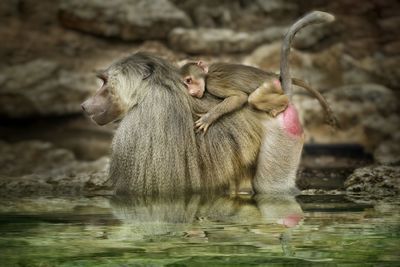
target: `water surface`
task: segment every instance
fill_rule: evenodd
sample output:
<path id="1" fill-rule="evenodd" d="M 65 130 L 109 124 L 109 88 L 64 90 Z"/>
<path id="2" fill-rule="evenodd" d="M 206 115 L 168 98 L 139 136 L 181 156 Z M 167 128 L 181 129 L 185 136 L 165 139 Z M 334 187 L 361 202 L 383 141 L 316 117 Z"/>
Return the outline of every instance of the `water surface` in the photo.
<path id="1" fill-rule="evenodd" d="M 177 198 L 136 198 L 132 196 L 113 198 L 102 197 L 75 199 L 58 198 L 4 199 L 0 201 L 0 266 L 274 266 L 399 266 L 400 198 L 372 201 L 344 195 L 300 196 L 296 198 L 287 196 L 225 197 L 208 197 L 195 195 Z"/>

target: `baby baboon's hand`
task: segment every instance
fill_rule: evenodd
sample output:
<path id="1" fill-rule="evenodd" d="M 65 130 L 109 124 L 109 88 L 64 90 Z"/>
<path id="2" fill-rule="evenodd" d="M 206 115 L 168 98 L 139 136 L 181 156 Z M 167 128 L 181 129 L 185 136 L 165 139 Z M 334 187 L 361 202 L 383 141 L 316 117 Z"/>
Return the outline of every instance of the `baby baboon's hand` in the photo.
<path id="1" fill-rule="evenodd" d="M 197 128 L 196 132 L 201 132 L 202 130 L 204 135 L 207 131 L 209 127 L 213 122 L 212 118 L 211 118 L 210 114 L 206 113 L 207 114 L 201 115 L 200 119 L 198 119 L 195 123 L 195 127 Z"/>

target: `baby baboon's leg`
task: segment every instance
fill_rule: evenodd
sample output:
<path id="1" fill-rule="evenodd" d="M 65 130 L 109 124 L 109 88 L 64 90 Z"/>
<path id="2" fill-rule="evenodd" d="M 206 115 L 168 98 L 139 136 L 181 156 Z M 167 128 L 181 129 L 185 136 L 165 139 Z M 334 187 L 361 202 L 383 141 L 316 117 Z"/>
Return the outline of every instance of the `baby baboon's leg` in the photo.
<path id="1" fill-rule="evenodd" d="M 289 103 L 289 98 L 284 93 L 282 89 L 278 80 L 275 79 L 270 81 L 265 82 L 252 93 L 249 95 L 248 102 L 251 106 L 259 110 L 267 112 L 274 117 L 275 117 L 286 109 Z"/>

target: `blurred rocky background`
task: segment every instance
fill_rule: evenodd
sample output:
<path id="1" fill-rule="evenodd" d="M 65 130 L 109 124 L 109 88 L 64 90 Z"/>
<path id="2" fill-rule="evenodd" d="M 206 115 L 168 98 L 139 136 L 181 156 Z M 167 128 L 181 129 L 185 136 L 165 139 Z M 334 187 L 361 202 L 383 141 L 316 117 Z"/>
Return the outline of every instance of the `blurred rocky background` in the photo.
<path id="1" fill-rule="evenodd" d="M 338 19 L 333 24 L 309 27 L 296 36 L 290 64 L 295 77 L 304 79 L 324 94 L 340 122 L 341 129 L 335 131 L 325 124 L 323 113 L 317 101 L 301 90 L 297 90 L 294 100 L 301 114 L 307 140 L 299 175 L 299 185 L 302 189 L 317 190 L 348 190 L 359 192 L 390 194 L 399 193 L 400 169 L 400 117 L 399 108 L 400 86 L 400 2 L 396 0 L 338 0 L 334 1 L 242 0 L 84 0 L 1 0 L 0 8 L 0 195 L 31 195 L 44 194 L 57 195 L 100 194 L 106 175 L 110 142 L 116 125 L 99 128 L 81 114 L 80 103 L 99 86 L 94 71 L 105 67 L 116 59 L 138 50 L 153 52 L 175 63 L 188 59 L 202 59 L 210 62 L 219 61 L 243 63 L 278 72 L 281 40 L 286 30 L 297 18 L 311 10 L 320 10 L 333 13 Z"/>

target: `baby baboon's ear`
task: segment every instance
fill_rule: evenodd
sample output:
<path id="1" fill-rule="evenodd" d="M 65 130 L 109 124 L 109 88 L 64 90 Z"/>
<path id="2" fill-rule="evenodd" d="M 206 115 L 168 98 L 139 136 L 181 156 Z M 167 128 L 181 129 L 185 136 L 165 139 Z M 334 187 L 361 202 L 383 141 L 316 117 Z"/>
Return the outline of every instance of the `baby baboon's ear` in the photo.
<path id="1" fill-rule="evenodd" d="M 208 64 L 205 62 L 200 60 L 197 62 L 197 66 L 201 68 L 204 72 L 205 73 L 207 74 L 208 72 Z"/>

